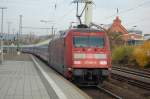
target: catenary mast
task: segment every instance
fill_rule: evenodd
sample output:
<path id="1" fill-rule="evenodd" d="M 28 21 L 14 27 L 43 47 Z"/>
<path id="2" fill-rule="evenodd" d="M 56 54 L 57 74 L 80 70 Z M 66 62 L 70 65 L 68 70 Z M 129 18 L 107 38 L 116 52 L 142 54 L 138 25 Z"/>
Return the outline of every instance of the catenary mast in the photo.
<path id="1" fill-rule="evenodd" d="M 84 20 L 86 25 L 88 25 L 89 26 L 92 21 L 92 11 L 93 13 L 92 9 L 93 11 L 92 4 L 93 0 L 85 0 L 86 3 L 84 4 L 87 4 L 85 10 L 85 20 Z"/>

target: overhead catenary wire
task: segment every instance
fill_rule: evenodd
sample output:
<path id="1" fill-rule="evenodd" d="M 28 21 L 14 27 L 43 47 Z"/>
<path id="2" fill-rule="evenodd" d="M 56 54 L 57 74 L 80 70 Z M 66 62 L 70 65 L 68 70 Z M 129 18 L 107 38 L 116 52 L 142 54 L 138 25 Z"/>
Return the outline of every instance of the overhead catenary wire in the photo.
<path id="1" fill-rule="evenodd" d="M 147 21 L 149 18 L 146 18 L 132 22 L 126 23 L 127 24 L 132 24 L 132 25 L 127 26 L 130 27 L 135 26 L 133 24 L 137 25 L 137 23 L 139 23 L 140 21 L 141 24 L 142 26 L 142 24 L 145 25 L 143 24 L 147 25 L 145 23 L 141 23 L 142 21 L 143 22 Z"/>
<path id="2" fill-rule="evenodd" d="M 65 13 L 60 17 L 56 20 L 56 23 L 59 23 L 56 25 L 60 25 L 65 23 L 61 23 L 66 17 L 70 16 L 71 13 L 73 13 L 74 8 L 71 9 Z"/>
<path id="3" fill-rule="evenodd" d="M 146 1 L 144 2 L 139 4 L 131 8 L 129 8 L 125 10 L 119 11 L 118 14 L 121 14 L 129 12 L 134 10 L 138 8 L 140 8 L 150 3 L 150 1 Z M 117 15 L 115 14 L 112 15 L 104 18 L 105 19 L 109 19 Z"/>
<path id="4" fill-rule="evenodd" d="M 3 0 L 5 1 L 1 1 L 1 3 L 11 5 L 24 6 L 39 6 L 39 4 L 41 4 L 39 0 L 38 1 L 36 0 L 37 1 L 33 0 L 28 1 L 24 0 L 24 2 L 23 2 L 19 0 Z M 42 1 L 43 0 L 41 0 L 41 1 Z"/>
<path id="5" fill-rule="evenodd" d="M 67 17 L 71 15 L 70 14 L 74 11 L 76 10 L 72 10 L 76 8 L 74 8 L 70 9 L 69 11 L 59 18 L 58 17 L 58 21 L 56 21 L 60 23 L 59 25 L 63 23 L 61 23 L 59 22 L 63 20 Z M 77 8 L 76 16 L 79 17 L 81 17 L 86 7 L 88 2 L 87 2 L 85 6 L 84 4 L 84 7 L 80 14 L 81 15 L 78 15 L 79 9 L 78 7 Z M 78 3 L 77 1 L 77 7 L 78 6 Z M 81 19 L 80 22 L 81 24 Z M 83 0 L 81 0 L 81 1 L 82 1 Z M 72 1 L 72 3 L 73 3 L 73 2 Z M 91 2 L 90 1 L 90 3 L 91 3 Z"/>
<path id="6" fill-rule="evenodd" d="M 71 10 L 64 10 L 64 14 L 62 14 L 59 18 L 58 15 L 60 12 L 59 11 L 61 8 L 61 4 L 66 0 L 59 0 L 59 3 L 58 0 L 54 0 L 53 3 L 53 4 L 52 8 L 53 6 L 52 10 L 53 8 L 52 17 L 53 19 L 55 24 L 58 26 L 58 25 L 62 24 L 62 22 L 66 17 L 70 16 L 70 15 L 73 11 L 74 8 L 69 7 L 71 6 L 71 4 L 67 6 L 68 7 L 66 8 Z M 63 6 L 62 10 L 64 8 Z M 67 4 L 67 3 L 66 2 L 66 4 Z M 70 8 L 71 8 L 72 9 L 70 9 Z M 56 18 L 57 18 L 57 19 L 56 20 Z M 64 24 L 64 23 L 63 22 L 63 24 Z"/>
<path id="7" fill-rule="evenodd" d="M 126 9 L 121 11 L 118 11 L 119 14 L 121 14 L 129 12 L 137 9 L 138 8 L 140 8 L 150 3 L 150 1 L 146 1 L 144 2 L 139 4 L 131 8 Z M 61 21 L 61 18 L 63 19 L 69 15 L 67 14 L 71 12 L 71 10 L 65 14 L 60 18 Z M 109 19 L 114 17 L 115 16 L 117 15 L 115 14 L 112 15 L 104 18 L 105 19 Z M 58 20 L 58 22 L 59 22 L 59 21 Z"/>
<path id="8" fill-rule="evenodd" d="M 65 0 L 52 0 L 48 1 L 48 4 L 52 6 L 53 4 L 53 10 L 54 8 L 55 12 L 57 15 L 54 16 L 58 19 L 54 20 L 57 21 L 54 23 L 58 23 L 55 25 L 60 25 L 65 23 L 61 21 L 65 20 L 70 19 L 69 17 L 73 16 L 70 14 L 74 13 L 75 10 L 73 10 L 74 8 L 68 6 L 67 8 L 69 9 L 64 8 L 66 9 L 62 11 L 64 12 L 62 13 L 65 13 L 58 16 L 59 9 L 61 9 L 64 5 L 61 3 L 65 2 L 69 2 Z M 42 1 L 46 3 L 43 4 L 47 3 L 47 0 L 38 0 L 38 1 L 34 0 L 33 0 L 22 2 L 19 0 L 12 0 L 14 1 L 8 0 L 2 0 L 2 3 L 8 3 L 9 6 L 9 3 L 17 6 L 23 6 L 21 5 L 25 6 L 29 7 L 27 6 L 31 6 L 33 5 L 34 7 L 39 6 L 39 2 L 40 3 L 39 1 Z M 144 6 L 150 3 L 150 1 L 146 0 L 148 1 L 144 0 L 141 0 L 142 3 L 140 3 L 134 6 L 135 7 L 128 8 L 124 10 L 121 10 L 120 8 L 119 14 L 126 14 L 131 11 L 137 10 L 137 8 L 141 8 L 146 7 Z M 117 15 L 115 14 L 114 14 L 110 16 L 106 16 L 104 19 L 106 20 L 114 17 L 115 16 Z M 72 0 L 70 0 L 71 3 Z M 136 1 L 139 2 L 141 1 Z M 136 22 L 131 22 L 134 23 Z M 48 13 L 50 13 L 49 11 Z"/>
<path id="9" fill-rule="evenodd" d="M 51 28 L 47 27 L 45 28 L 46 27 L 41 28 L 43 27 L 36 27 L 28 26 L 24 26 L 21 28 L 28 29 L 53 29 Z"/>
<path id="10" fill-rule="evenodd" d="M 149 1 L 145 1 L 139 4 L 138 4 L 136 6 L 126 9 L 119 12 L 118 12 L 117 16 L 118 16 L 118 14 L 127 14 L 129 11 L 131 15 L 131 13 L 135 13 L 131 11 L 137 10 L 138 8 L 146 8 L 147 9 L 148 7 L 150 7 L 150 6 L 147 6 L 145 7 L 145 5 L 147 5 L 150 4 L 150 0 Z M 133 20 L 132 21 L 127 22 L 125 24 L 129 24 L 127 25 L 128 26 L 128 28 L 134 26 L 134 25 L 139 25 L 139 26 L 142 24 L 144 25 L 145 24 L 144 21 L 148 20 L 148 18 L 140 19 L 140 20 L 139 19 L 133 22 L 132 22 Z M 113 14 L 113 15 L 103 18 L 103 20 L 107 20 L 116 16 L 116 14 Z M 148 12 L 147 12 L 148 13 Z M 134 20 L 135 20 L 135 19 Z M 138 24 L 137 24 L 138 23 Z"/>

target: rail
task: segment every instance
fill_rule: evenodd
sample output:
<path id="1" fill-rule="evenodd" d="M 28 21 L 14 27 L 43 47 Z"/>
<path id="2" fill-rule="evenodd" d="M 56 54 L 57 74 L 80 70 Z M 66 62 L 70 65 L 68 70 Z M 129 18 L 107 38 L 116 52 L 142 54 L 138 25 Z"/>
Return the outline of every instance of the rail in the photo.
<path id="1" fill-rule="evenodd" d="M 144 77 L 149 78 L 150 78 L 150 73 L 148 72 L 136 70 L 128 68 L 121 67 L 115 66 L 112 67 L 113 70 L 122 71 L 123 72 L 132 74 Z"/>
<path id="2" fill-rule="evenodd" d="M 143 89 L 148 90 L 150 90 L 150 88 L 149 83 L 144 82 L 137 80 L 136 80 L 132 78 L 128 78 L 120 75 L 114 74 L 112 74 L 112 78 L 117 80 L 125 82 L 131 85 L 136 86 Z"/>
<path id="3" fill-rule="evenodd" d="M 108 90 L 102 87 L 98 86 L 97 87 L 97 88 L 109 95 L 116 99 L 123 99 L 123 98 Z"/>
<path id="4" fill-rule="evenodd" d="M 117 74 L 113 73 L 112 74 L 112 78 L 117 80 L 126 82 L 130 84 L 138 87 L 141 88 L 148 90 L 150 90 L 150 83 L 149 83 L 145 81 L 143 81 L 133 77 L 129 77 Z M 119 67 L 115 66 L 114 65 L 112 69 L 116 71 L 119 71 L 125 73 L 132 74 L 138 76 L 142 78 L 150 79 L 150 73 L 142 71 L 132 69 L 128 68 Z"/>

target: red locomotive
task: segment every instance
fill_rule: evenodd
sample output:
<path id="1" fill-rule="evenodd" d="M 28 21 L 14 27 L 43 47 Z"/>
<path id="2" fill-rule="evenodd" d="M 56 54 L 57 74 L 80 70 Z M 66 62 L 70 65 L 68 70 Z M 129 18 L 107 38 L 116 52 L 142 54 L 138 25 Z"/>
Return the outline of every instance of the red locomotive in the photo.
<path id="1" fill-rule="evenodd" d="M 59 35 L 56 36 L 49 40 L 44 43 L 42 43 L 28 47 L 24 48 L 24 52 L 28 52 L 40 57 L 44 60 L 48 62 L 50 67 L 51 67 L 68 79 L 77 83 L 80 84 L 96 85 L 100 83 L 106 79 L 109 75 L 109 71 L 111 68 L 111 56 L 110 52 L 109 43 L 107 36 L 105 32 L 97 29 L 87 28 L 73 28 L 75 29 L 71 29 L 64 31 L 59 32 Z"/>
<path id="2" fill-rule="evenodd" d="M 98 29 L 84 28 L 77 28 L 75 29 L 70 29 L 66 31 L 61 31 L 59 36 L 56 37 L 50 41 L 48 49 L 49 56 L 49 60 L 48 61 L 50 66 L 67 78 L 73 81 L 77 82 L 81 84 L 87 84 L 94 85 L 99 83 L 109 76 L 109 69 L 111 69 L 111 61 L 109 43 L 106 33 L 104 31 L 96 30 Z"/>

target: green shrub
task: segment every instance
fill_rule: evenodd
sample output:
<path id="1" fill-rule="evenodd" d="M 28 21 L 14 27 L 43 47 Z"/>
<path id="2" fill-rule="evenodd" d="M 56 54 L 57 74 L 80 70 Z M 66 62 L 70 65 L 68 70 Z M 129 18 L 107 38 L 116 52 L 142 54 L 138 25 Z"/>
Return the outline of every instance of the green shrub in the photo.
<path id="1" fill-rule="evenodd" d="M 122 64 L 127 64 L 132 60 L 131 57 L 132 57 L 131 54 L 132 56 L 133 47 L 129 46 L 124 46 L 126 45 L 115 48 L 112 52 L 112 59 L 113 63 Z"/>

